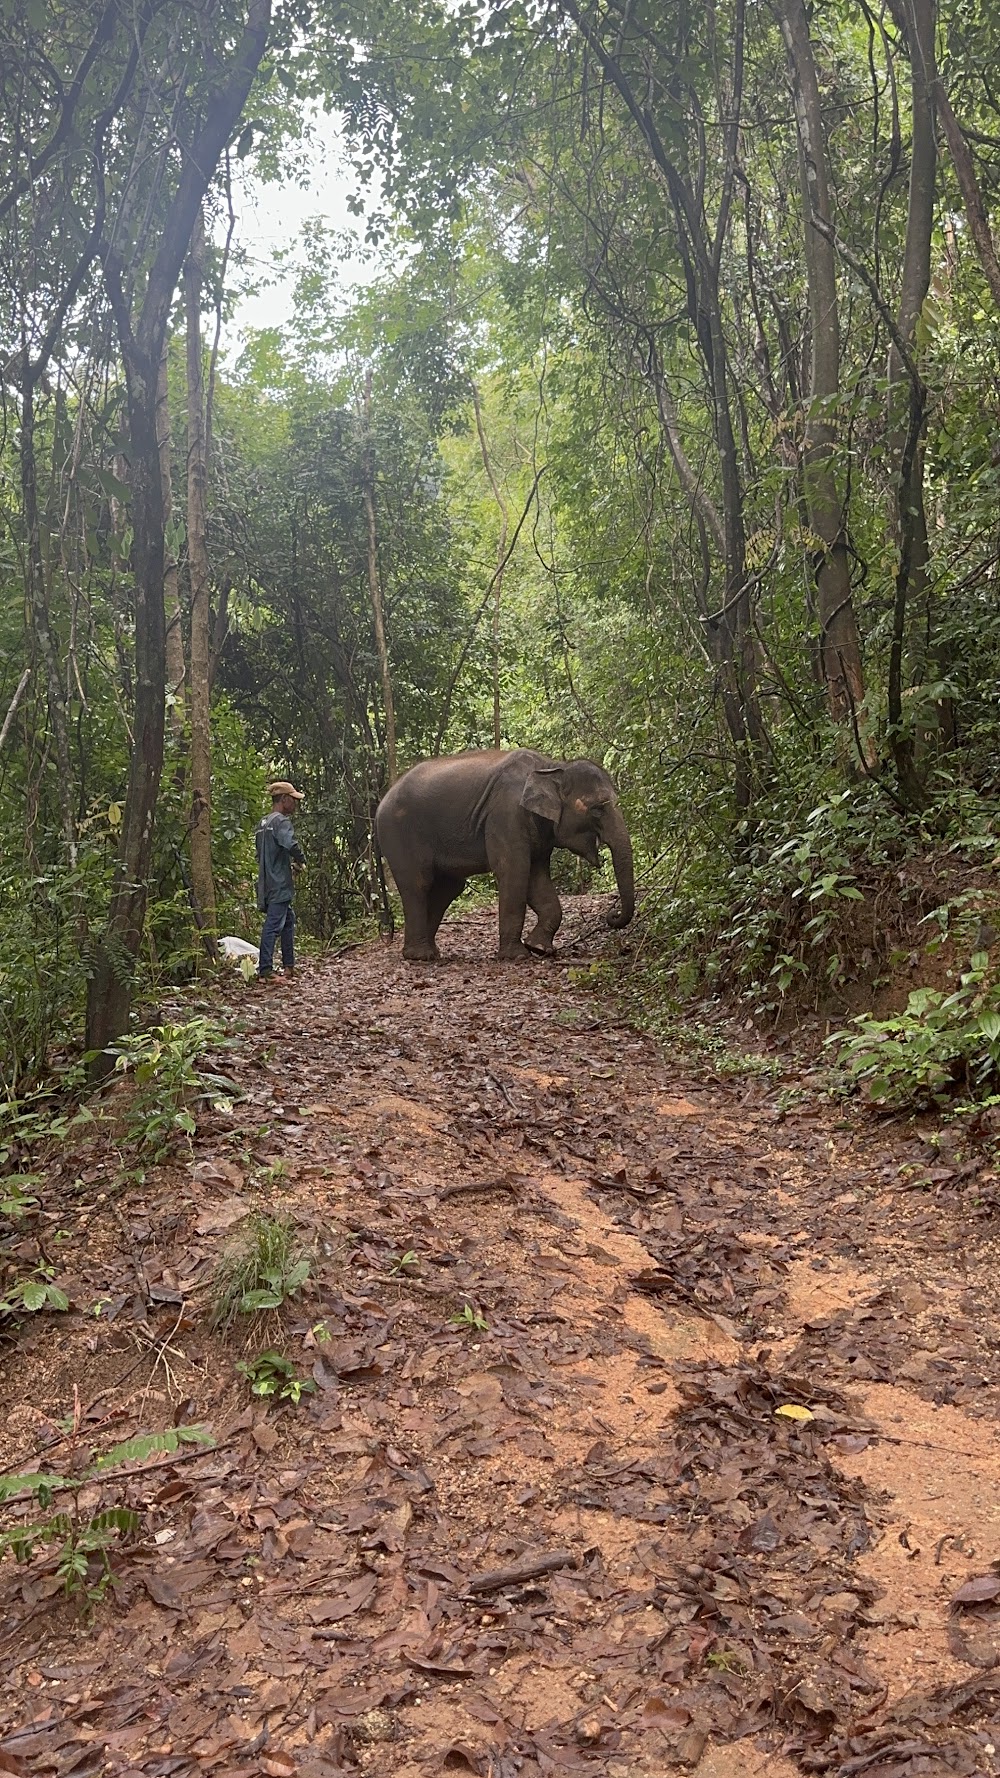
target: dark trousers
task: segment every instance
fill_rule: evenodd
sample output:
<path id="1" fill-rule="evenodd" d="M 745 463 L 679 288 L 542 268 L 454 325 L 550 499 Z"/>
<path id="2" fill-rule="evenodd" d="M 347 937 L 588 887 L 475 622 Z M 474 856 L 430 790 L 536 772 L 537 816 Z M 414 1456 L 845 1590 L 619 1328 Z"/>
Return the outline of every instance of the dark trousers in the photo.
<path id="1" fill-rule="evenodd" d="M 267 905 L 260 945 L 258 973 L 263 976 L 272 974 L 274 948 L 279 935 L 283 968 L 286 972 L 294 969 L 294 938 L 295 918 L 292 904 L 283 902 L 271 902 Z"/>

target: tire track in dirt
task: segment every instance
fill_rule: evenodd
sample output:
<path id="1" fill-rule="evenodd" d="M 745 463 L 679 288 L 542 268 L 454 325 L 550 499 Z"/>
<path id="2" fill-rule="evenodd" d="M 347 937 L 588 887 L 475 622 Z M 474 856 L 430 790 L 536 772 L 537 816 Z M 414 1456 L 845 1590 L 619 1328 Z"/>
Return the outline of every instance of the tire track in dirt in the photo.
<path id="1" fill-rule="evenodd" d="M 245 1094 L 231 1120 L 205 1125 L 186 1175 L 163 1172 L 131 1203 L 132 1227 L 146 1227 L 146 1276 L 172 1279 L 196 1303 L 225 1235 L 199 1235 L 216 1207 L 251 1201 L 292 1216 L 317 1243 L 313 1291 L 304 1315 L 285 1317 L 282 1345 L 315 1367 L 319 1390 L 296 1414 L 245 1410 L 229 1350 L 192 1315 L 174 1335 L 172 1379 L 158 1393 L 166 1424 L 184 1392 L 224 1437 L 219 1451 L 176 1472 L 190 1495 L 145 1500 L 159 1539 L 98 1615 L 94 1638 L 22 1586 L 2 1601 L 19 1634 L 8 1682 L 8 1722 L 36 1725 L 3 1744 L 39 1771 L 54 1740 L 68 1772 L 83 1745 L 99 1751 L 101 1772 L 376 1774 L 596 1772 L 627 1778 L 695 1765 L 705 1778 L 839 1766 L 895 1745 L 893 1770 L 993 1771 L 992 1698 L 984 1693 L 958 1727 L 912 1706 L 913 1694 L 977 1677 L 955 1654 L 947 1604 L 958 1583 L 1000 1557 L 1000 1466 L 990 1425 L 886 1380 L 885 1314 L 860 1314 L 892 1297 L 896 1347 L 968 1289 L 936 1250 L 937 1302 L 906 1310 L 895 1269 L 906 1231 L 885 1222 L 886 1153 L 862 1157 L 828 1119 L 807 1130 L 777 1121 L 763 1091 L 684 1078 L 649 1041 L 604 1016 L 559 963 L 509 968 L 493 962 L 494 918 L 484 912 L 446 924 L 441 966 L 413 966 L 379 945 L 311 965 L 296 988 L 254 989 L 234 1003 L 245 1030 L 235 1070 Z M 6 1399 L 54 1415 L 71 1380 L 115 1374 L 120 1335 L 96 1336 L 73 1318 L 57 1364 L 43 1328 Z M 118 1218 L 95 1203 L 84 1211 L 104 1290 L 133 1262 Z M 568 1558 L 556 1572 L 470 1589 L 470 1578 L 523 1566 L 556 1550 Z M 150 1388 L 111 1384 L 114 1409 L 150 1420 Z M 820 1418 L 803 1429 L 773 1416 L 783 1399 L 808 1400 Z M 137 1672 L 148 1722 L 129 1714 Z"/>

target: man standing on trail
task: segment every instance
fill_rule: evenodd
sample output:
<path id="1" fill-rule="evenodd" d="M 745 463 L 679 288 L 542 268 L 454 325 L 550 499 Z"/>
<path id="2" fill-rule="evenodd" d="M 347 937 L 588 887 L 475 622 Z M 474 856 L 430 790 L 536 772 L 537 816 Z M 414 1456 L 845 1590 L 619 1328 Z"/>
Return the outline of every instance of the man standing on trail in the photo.
<path id="1" fill-rule="evenodd" d="M 297 841 L 291 819 L 304 795 L 285 780 L 268 785 L 273 810 L 260 823 L 256 831 L 255 842 L 258 865 L 257 888 L 257 907 L 265 916 L 260 945 L 258 975 L 261 981 L 273 981 L 273 956 L 275 944 L 280 934 L 282 963 L 285 977 L 293 979 L 295 971 L 294 947 L 293 866 L 300 867 L 306 862 Z"/>

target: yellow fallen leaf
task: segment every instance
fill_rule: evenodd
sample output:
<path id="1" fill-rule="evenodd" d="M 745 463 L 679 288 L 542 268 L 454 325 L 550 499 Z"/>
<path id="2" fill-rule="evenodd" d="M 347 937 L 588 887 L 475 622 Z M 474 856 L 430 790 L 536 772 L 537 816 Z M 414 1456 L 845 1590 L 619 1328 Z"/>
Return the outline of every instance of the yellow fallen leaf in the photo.
<path id="1" fill-rule="evenodd" d="M 815 1420 L 815 1415 L 806 1407 L 795 1404 L 784 1404 L 775 1409 L 776 1416 L 785 1418 L 802 1423 L 808 1423 Z"/>

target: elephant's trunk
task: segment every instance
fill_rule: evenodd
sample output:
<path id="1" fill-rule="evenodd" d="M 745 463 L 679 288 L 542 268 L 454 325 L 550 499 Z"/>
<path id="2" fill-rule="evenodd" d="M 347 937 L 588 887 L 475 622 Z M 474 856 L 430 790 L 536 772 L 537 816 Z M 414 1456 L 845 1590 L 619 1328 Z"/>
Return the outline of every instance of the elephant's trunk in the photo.
<path id="1" fill-rule="evenodd" d="M 629 834 L 619 808 L 615 805 L 606 809 L 602 823 L 602 839 L 611 852 L 620 902 L 620 911 L 609 915 L 606 924 L 616 930 L 627 926 L 633 917 L 635 904 L 634 887 L 633 853 Z"/>

